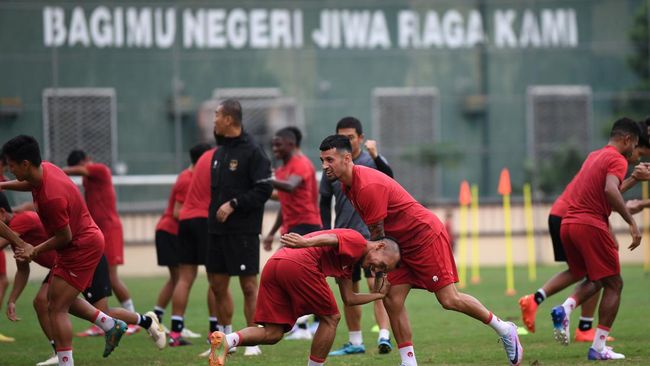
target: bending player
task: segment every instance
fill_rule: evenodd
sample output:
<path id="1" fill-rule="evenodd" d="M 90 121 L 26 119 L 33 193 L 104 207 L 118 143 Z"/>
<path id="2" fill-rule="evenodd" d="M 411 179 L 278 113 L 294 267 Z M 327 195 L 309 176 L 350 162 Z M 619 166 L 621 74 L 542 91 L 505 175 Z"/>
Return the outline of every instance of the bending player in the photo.
<path id="1" fill-rule="evenodd" d="M 126 329 L 126 324 L 122 321 L 113 319 L 76 296 L 90 285 L 94 271 L 101 258 L 104 248 L 103 236 L 91 217 L 78 189 L 70 179 L 55 165 L 41 161 L 39 144 L 32 136 L 20 135 L 5 143 L 2 149 L 10 170 L 17 180 L 0 183 L 0 189 L 6 189 L 32 192 L 33 200 L 49 238 L 41 244 L 35 247 L 29 243 L 12 241 L 12 237 L 4 237 L 16 245 L 16 258 L 22 261 L 30 261 L 41 253 L 52 250 L 57 250 L 57 262 L 52 271 L 48 292 L 48 311 L 52 327 L 52 337 L 55 343 L 60 366 L 74 365 L 72 350 L 72 328 L 68 314 L 73 304 L 79 303 L 80 307 L 75 313 L 92 322 L 98 319 L 105 319 L 107 323 L 113 323 L 103 356 L 107 357 L 118 344 Z"/>
<path id="2" fill-rule="evenodd" d="M 387 272 L 395 269 L 400 259 L 399 247 L 392 239 L 385 238 L 375 241 L 368 241 L 359 233 L 350 229 L 335 229 L 310 233 L 305 236 L 295 233 L 289 233 L 282 236 L 281 243 L 287 248 L 281 248 L 269 260 L 263 270 L 254 321 L 263 327 L 249 327 L 234 333 L 226 334 L 219 332 L 212 333 L 210 337 L 212 352 L 209 359 L 209 366 L 224 366 L 229 348 L 246 345 L 274 344 L 280 341 L 285 333 L 291 329 L 298 317 L 312 313 L 320 317 L 320 323 L 312 342 L 308 366 L 322 366 L 334 341 L 340 316 L 333 294 L 326 281 L 327 276 L 336 278 L 345 305 L 360 305 L 384 298 L 385 294 L 390 287 L 387 281 L 372 294 L 353 293 L 351 276 L 355 263 L 361 260 L 363 267 L 376 271 Z"/>

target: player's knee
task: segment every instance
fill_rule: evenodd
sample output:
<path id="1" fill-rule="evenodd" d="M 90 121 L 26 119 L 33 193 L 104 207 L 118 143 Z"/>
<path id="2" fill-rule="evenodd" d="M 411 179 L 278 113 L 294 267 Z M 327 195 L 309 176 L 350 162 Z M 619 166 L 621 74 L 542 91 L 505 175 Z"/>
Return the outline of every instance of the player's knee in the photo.
<path id="1" fill-rule="evenodd" d="M 38 312 L 44 312 L 48 311 L 48 302 L 46 297 L 44 296 L 38 296 L 38 295 L 34 298 L 33 303 L 33 305 L 34 309 Z"/>
<path id="2" fill-rule="evenodd" d="M 335 315 L 324 316 L 320 316 L 320 326 L 324 325 L 336 328 L 341 319 L 341 315 L 339 314 L 333 314 Z"/>
<path id="3" fill-rule="evenodd" d="M 446 310 L 452 310 L 457 311 L 460 307 L 460 300 L 458 297 L 454 296 L 445 296 L 447 297 L 442 297 L 438 299 L 442 307 Z"/>
<path id="4" fill-rule="evenodd" d="M 258 288 L 257 284 L 253 283 L 247 283 L 243 285 L 242 286 L 242 290 L 244 297 L 248 298 L 253 297 L 257 295 Z"/>
<path id="5" fill-rule="evenodd" d="M 282 340 L 284 335 L 283 330 L 279 328 L 278 329 L 274 328 L 272 329 L 266 329 L 266 336 L 267 344 L 275 344 Z"/>

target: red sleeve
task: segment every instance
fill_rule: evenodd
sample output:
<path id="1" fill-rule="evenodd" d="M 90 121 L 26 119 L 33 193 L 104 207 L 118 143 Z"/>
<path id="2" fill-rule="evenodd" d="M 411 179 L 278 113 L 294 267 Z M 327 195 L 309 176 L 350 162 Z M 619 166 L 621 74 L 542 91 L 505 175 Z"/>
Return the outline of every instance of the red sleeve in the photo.
<path id="1" fill-rule="evenodd" d="M 54 230 L 59 230 L 63 228 L 67 225 L 69 225 L 69 220 L 66 200 L 63 198 L 57 198 L 50 200 L 45 204 L 39 205 L 39 215 L 47 220 L 48 226 Z"/>
<path id="2" fill-rule="evenodd" d="M 378 183 L 372 183 L 362 188 L 355 196 L 360 215 L 366 224 L 369 225 L 374 224 L 383 220 L 387 217 L 388 201 L 388 194 L 386 186 Z"/>
<path id="3" fill-rule="evenodd" d="M 106 178 L 107 172 L 107 168 L 101 164 L 92 163 L 86 165 L 86 168 L 88 172 L 88 178 L 95 180 L 105 180 Z M 110 172 L 107 173 L 110 174 Z"/>
<path id="4" fill-rule="evenodd" d="M 609 163 L 607 169 L 607 175 L 614 175 L 619 179 L 619 183 L 623 182 L 628 167 L 627 162 L 621 155 L 613 158 Z"/>
<path id="5" fill-rule="evenodd" d="M 363 251 L 365 247 L 366 243 L 366 239 L 358 232 L 354 230 L 348 229 L 343 229 L 339 230 L 334 230 L 336 235 L 339 243 L 338 246 L 338 255 L 349 258 L 355 262 L 363 255 Z"/>
<path id="6" fill-rule="evenodd" d="M 9 226 L 10 229 L 18 234 L 18 236 L 22 236 L 24 235 L 31 229 L 29 220 L 27 220 L 25 215 L 20 215 L 18 214 L 10 221 Z"/>
<path id="7" fill-rule="evenodd" d="M 179 203 L 184 203 L 188 192 L 191 181 L 189 174 L 182 174 L 179 178 L 174 187 L 173 198 L 174 196 L 174 201 L 181 202 Z"/>

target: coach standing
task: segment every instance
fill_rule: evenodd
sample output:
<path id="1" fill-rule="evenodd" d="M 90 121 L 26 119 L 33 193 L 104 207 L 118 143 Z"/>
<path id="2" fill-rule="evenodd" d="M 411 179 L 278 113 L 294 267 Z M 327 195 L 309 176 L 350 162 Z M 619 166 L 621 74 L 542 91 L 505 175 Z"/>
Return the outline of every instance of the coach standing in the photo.
<path id="1" fill-rule="evenodd" d="M 239 276 L 244 298 L 244 312 L 248 326 L 254 326 L 253 318 L 257 296 L 259 265 L 260 236 L 265 202 L 269 199 L 272 192 L 270 161 L 263 150 L 243 128 L 241 104 L 235 100 L 229 99 L 220 103 L 215 112 L 215 136 L 219 147 L 213 155 L 211 167 L 211 199 L 208 218 L 210 238 L 206 263 L 209 282 L 216 296 L 219 322 L 228 329 L 232 324 L 234 306 L 227 294 L 230 276 Z M 262 352 L 256 347 L 247 347 L 245 355 L 256 355 Z"/>

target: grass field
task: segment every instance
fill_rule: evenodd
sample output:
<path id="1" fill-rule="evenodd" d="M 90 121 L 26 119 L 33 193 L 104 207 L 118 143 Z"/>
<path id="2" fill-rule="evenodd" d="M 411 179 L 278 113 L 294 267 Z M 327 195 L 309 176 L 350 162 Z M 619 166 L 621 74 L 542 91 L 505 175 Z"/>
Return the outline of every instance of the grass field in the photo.
<path id="1" fill-rule="evenodd" d="M 507 363 L 502 347 L 493 331 L 480 323 L 463 315 L 443 310 L 432 294 L 418 290 L 411 292 L 407 303 L 414 335 L 414 344 L 419 365 L 503 365 Z M 615 364 L 636 365 L 650 365 L 650 339 L 647 334 L 650 329 L 647 309 L 650 302 L 649 277 L 644 277 L 641 266 L 626 266 L 623 270 L 625 285 L 621 307 L 612 334 L 617 340 L 609 344 L 628 357 L 623 361 L 610 361 Z M 139 334 L 123 338 L 121 345 L 107 360 L 102 358 L 103 338 L 74 338 L 75 360 L 77 365 L 207 365 L 207 360 L 196 356 L 208 348 L 204 339 L 195 339 L 194 345 L 158 351 L 144 331 Z M 18 307 L 22 321 L 11 325 L 3 315 L 0 321 L 0 332 L 17 338 L 16 343 L 0 343 L 0 365 L 33 365 L 49 356 L 51 349 L 40 331 L 30 302 L 39 283 L 31 282 L 19 302 Z M 544 303 L 539 309 L 536 333 L 522 337 L 525 365 L 576 365 L 591 364 L 585 360 L 589 344 L 582 343 L 561 347 L 553 341 L 549 313 L 552 306 L 563 301 L 569 291 L 565 291 Z M 518 296 L 514 297 L 504 297 L 504 270 L 497 268 L 482 269 L 482 284 L 469 286 L 465 291 L 475 296 L 498 315 L 521 325 L 516 299 L 520 295 L 537 289 L 542 282 L 563 267 L 545 267 L 538 270 L 538 283 L 528 283 L 526 268 L 516 269 Z M 309 350 L 309 341 L 283 341 L 274 346 L 262 346 L 263 355 L 258 357 L 244 357 L 241 351 L 229 359 L 228 365 L 305 365 Z M 364 308 L 363 329 L 367 353 L 362 355 L 328 358 L 327 365 L 399 365 L 399 353 L 395 351 L 387 355 L 379 355 L 374 347 L 377 334 L 369 332 L 374 322 L 371 307 L 367 304 Z M 202 277 L 193 289 L 186 321 L 187 326 L 206 335 L 208 323 L 205 301 L 206 281 Z M 163 282 L 162 278 L 127 278 L 126 282 L 135 300 L 136 307 L 143 311 L 151 309 L 159 288 Z M 243 325 L 243 315 L 241 309 L 241 294 L 237 282 L 232 282 L 236 308 L 234 324 L 236 329 Z M 339 326 L 334 348 L 347 341 L 347 331 L 342 321 Z M 84 329 L 88 324 L 73 318 L 75 332 Z M 577 326 L 578 314 L 572 317 L 572 331 Z M 165 314 L 165 323 L 169 327 L 169 315 Z"/>

